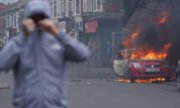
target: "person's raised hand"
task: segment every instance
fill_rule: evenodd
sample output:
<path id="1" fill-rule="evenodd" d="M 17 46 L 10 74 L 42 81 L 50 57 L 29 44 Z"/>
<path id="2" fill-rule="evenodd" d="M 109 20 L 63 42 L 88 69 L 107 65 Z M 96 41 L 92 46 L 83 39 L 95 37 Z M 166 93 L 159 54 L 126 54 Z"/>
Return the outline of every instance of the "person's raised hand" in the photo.
<path id="1" fill-rule="evenodd" d="M 23 21 L 23 31 L 26 36 L 29 36 L 35 29 L 35 24 L 33 20 L 31 19 L 27 19 Z"/>
<path id="2" fill-rule="evenodd" d="M 49 19 L 45 19 L 40 21 L 38 22 L 40 23 L 38 23 L 42 29 L 43 29 L 49 32 L 55 36 L 57 36 L 60 32 L 57 27 L 54 21 Z"/>

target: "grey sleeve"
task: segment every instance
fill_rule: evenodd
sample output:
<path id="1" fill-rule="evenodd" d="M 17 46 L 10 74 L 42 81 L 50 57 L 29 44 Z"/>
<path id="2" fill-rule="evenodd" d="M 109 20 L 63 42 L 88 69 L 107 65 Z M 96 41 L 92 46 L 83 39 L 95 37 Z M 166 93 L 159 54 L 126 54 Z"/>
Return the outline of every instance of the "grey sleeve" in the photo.
<path id="1" fill-rule="evenodd" d="M 1 49 L 0 54 L 0 71 L 8 70 L 13 68 L 16 64 L 19 57 L 20 51 L 20 43 L 19 45 L 17 40 L 19 39 L 13 39 L 11 40 L 6 44 L 4 48 Z"/>
<path id="2" fill-rule="evenodd" d="M 65 33 L 61 33 L 58 37 L 57 35 L 58 40 L 64 45 L 65 49 L 65 57 L 67 61 L 83 62 L 84 61 L 88 59 L 90 55 L 88 48 L 80 42 L 72 38 L 67 34 Z"/>

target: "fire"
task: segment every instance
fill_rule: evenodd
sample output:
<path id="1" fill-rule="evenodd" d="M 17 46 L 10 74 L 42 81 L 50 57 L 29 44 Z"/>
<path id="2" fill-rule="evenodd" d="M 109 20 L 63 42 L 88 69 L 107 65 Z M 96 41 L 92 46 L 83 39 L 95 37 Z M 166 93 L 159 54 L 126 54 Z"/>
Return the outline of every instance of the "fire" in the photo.
<path id="1" fill-rule="evenodd" d="M 164 17 L 162 18 L 161 18 L 159 23 L 162 25 L 166 23 L 167 19 L 168 18 Z"/>
<path id="2" fill-rule="evenodd" d="M 117 78 L 116 80 L 115 78 L 115 82 L 119 82 L 126 83 L 130 83 L 132 82 L 128 79 L 121 78 Z"/>
<path id="3" fill-rule="evenodd" d="M 126 39 L 123 43 L 124 47 L 127 48 L 131 47 L 133 42 L 138 38 L 139 32 L 137 31 L 135 32 L 133 32 L 130 37 Z"/>
<path id="4" fill-rule="evenodd" d="M 159 81 L 162 82 L 160 81 L 165 81 L 165 78 L 151 78 L 147 79 L 136 79 L 135 82 L 138 83 L 151 83 Z"/>
<path id="5" fill-rule="evenodd" d="M 159 24 L 162 25 L 166 24 L 166 23 L 168 19 L 168 12 L 167 11 L 163 11 L 160 16 L 159 20 Z"/>
<path id="6" fill-rule="evenodd" d="M 123 43 L 122 43 L 125 49 L 130 49 L 134 48 L 136 50 L 131 51 L 130 57 L 128 54 L 128 58 L 130 59 L 134 59 L 151 60 L 159 60 L 167 58 L 168 54 L 168 50 L 171 48 L 172 44 L 170 43 L 165 43 L 165 45 L 161 47 L 163 48 L 156 50 L 158 49 L 153 49 L 150 45 L 148 46 L 144 45 L 138 46 L 136 45 L 135 47 L 135 44 L 138 39 L 138 38 L 142 38 L 140 36 L 140 32 L 139 30 L 135 30 L 128 38 L 123 41 Z M 162 11 L 161 11 L 160 15 L 157 17 L 160 25 L 162 25 L 166 23 L 167 23 L 168 17 L 169 16 L 168 13 L 169 13 L 168 10 L 164 10 Z"/>
<path id="7" fill-rule="evenodd" d="M 159 77 L 158 78 L 154 78 L 144 79 L 137 79 L 133 82 L 138 83 L 148 83 L 159 82 L 163 82 L 167 79 Z M 132 82 L 128 79 L 121 78 L 117 78 L 116 80 L 115 78 L 115 82 L 127 83 L 131 83 Z"/>
<path id="8" fill-rule="evenodd" d="M 128 37 L 130 38 L 125 39 L 122 44 L 124 44 L 122 45 L 126 48 L 124 49 L 130 49 L 134 48 L 136 50 L 132 50 L 130 54 L 129 56 L 128 54 L 128 58 L 131 59 L 135 59 L 150 60 L 160 60 L 165 59 L 168 55 L 168 50 L 171 48 L 172 44 L 170 43 L 165 44 L 162 48 L 163 49 L 158 50 L 154 49 L 149 46 L 141 45 L 143 46 L 137 46 L 139 47 L 134 46 L 134 42 L 139 38 L 138 35 L 139 37 L 139 32 L 137 31 L 135 32 L 134 32 Z M 124 55 L 126 54 L 121 54 Z"/>
<path id="9" fill-rule="evenodd" d="M 169 44 L 164 45 L 162 49 L 163 50 L 157 51 L 153 49 L 143 48 L 142 48 L 138 50 L 132 52 L 130 58 L 131 59 L 135 59 L 150 60 L 160 60 L 164 59 L 168 56 L 168 52 L 169 48 L 173 45 L 171 43 L 167 43 Z"/>
<path id="10" fill-rule="evenodd" d="M 143 33 L 146 31 L 142 31 L 141 33 L 141 30 L 147 30 L 142 28 L 144 27 L 140 25 L 142 24 L 138 24 L 137 26 L 133 26 L 137 28 L 131 33 L 131 35 L 122 42 L 123 47 L 124 45 L 125 50 L 121 51 L 121 55 L 123 56 L 126 61 L 126 59 L 130 60 L 134 60 L 138 59 L 143 60 L 163 60 L 167 58 L 169 49 L 172 47 L 172 43 L 168 40 L 161 41 L 165 44 L 160 44 L 160 46 L 155 47 L 156 44 L 157 46 L 160 42 L 161 40 L 154 41 L 156 42 L 155 45 L 151 45 L 153 44 L 152 40 L 149 41 L 148 38 L 149 40 L 151 35 L 153 40 L 157 38 L 153 38 L 153 33 L 152 34 L 148 32 L 152 32 L 154 31 L 148 31 L 147 34 L 149 35 L 145 36 L 143 36 L 147 33 Z M 161 27 L 167 23 L 169 17 L 169 13 L 168 10 L 164 10 L 160 12 L 159 16 L 157 16 L 153 17 L 151 21 L 153 21 L 152 23 L 156 25 L 156 27 Z M 150 83 L 158 81 L 164 81 L 167 79 L 163 78 L 151 78 L 147 79 L 135 79 L 135 81 L 133 82 L 140 83 Z M 130 83 L 131 81 L 132 80 L 121 78 L 114 80 L 118 82 Z M 160 37 L 161 35 L 161 31 L 164 31 L 163 27 L 162 30 L 159 28 L 158 29 L 160 30 L 159 33 L 154 34 L 155 35 L 154 37 L 159 34 Z M 140 27 L 139 29 L 136 27 Z M 143 42 L 141 41 L 146 40 Z M 127 31 L 129 30 L 128 28 Z M 157 39 L 159 39 L 158 37 Z M 155 18 L 155 21 L 154 19 Z"/>

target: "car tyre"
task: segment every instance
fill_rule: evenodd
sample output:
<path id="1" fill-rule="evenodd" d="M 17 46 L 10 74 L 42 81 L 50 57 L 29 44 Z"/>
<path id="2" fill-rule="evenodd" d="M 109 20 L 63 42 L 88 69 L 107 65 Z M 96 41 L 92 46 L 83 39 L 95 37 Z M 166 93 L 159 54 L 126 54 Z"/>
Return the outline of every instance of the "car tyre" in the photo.
<path id="1" fill-rule="evenodd" d="M 129 72 L 129 78 L 132 83 L 133 81 L 134 83 L 135 79 L 130 71 Z"/>
<path id="2" fill-rule="evenodd" d="M 169 82 L 170 81 L 170 77 L 166 77 L 165 80 L 165 82 Z"/>
<path id="3" fill-rule="evenodd" d="M 125 73 L 125 78 L 129 79 L 131 82 L 134 82 L 135 80 L 130 70 L 128 69 Z"/>

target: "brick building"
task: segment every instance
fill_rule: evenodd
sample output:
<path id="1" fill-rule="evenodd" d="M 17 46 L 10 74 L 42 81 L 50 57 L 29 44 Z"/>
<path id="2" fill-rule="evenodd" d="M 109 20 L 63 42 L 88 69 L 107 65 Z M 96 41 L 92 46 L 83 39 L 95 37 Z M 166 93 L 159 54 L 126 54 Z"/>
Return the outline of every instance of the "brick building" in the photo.
<path id="1" fill-rule="evenodd" d="M 79 37 L 84 43 L 88 45 L 92 51 L 94 58 L 96 63 L 94 64 L 101 66 L 110 66 L 112 63 L 113 56 L 117 53 L 116 52 L 122 48 L 121 44 L 122 38 L 123 32 L 122 34 L 123 29 L 124 5 L 124 0 L 78 0 L 80 1 L 79 6 L 82 8 L 78 8 L 80 13 L 79 14 L 75 14 L 75 18 L 81 19 L 81 22 L 78 22 L 78 20 L 75 20 L 77 28 L 81 28 L 79 30 L 80 37 Z"/>
<path id="2" fill-rule="evenodd" d="M 122 35 L 124 8 L 124 0 L 48 0 L 49 4 L 50 4 L 52 13 L 53 19 L 61 28 L 64 31 L 71 33 L 75 38 L 79 39 L 85 43 L 85 44 L 90 45 L 92 45 L 88 47 L 95 47 L 96 49 L 97 50 L 92 49 L 94 50 L 97 64 L 102 65 L 108 65 L 103 62 L 109 60 L 109 65 L 111 61 L 111 59 L 107 55 L 107 50 L 111 49 L 113 53 L 120 48 L 120 42 L 122 39 Z M 3 8 L 0 11 L 1 26 L 0 31 L 2 33 L 6 36 L 11 37 L 16 35 L 21 29 L 21 24 L 24 17 L 24 10 L 25 4 L 30 0 L 19 0 L 19 1 L 12 4 L 8 4 L 8 5 L 4 7 L 3 4 L 0 4 Z M 115 46 L 119 46 L 116 49 Z"/>

